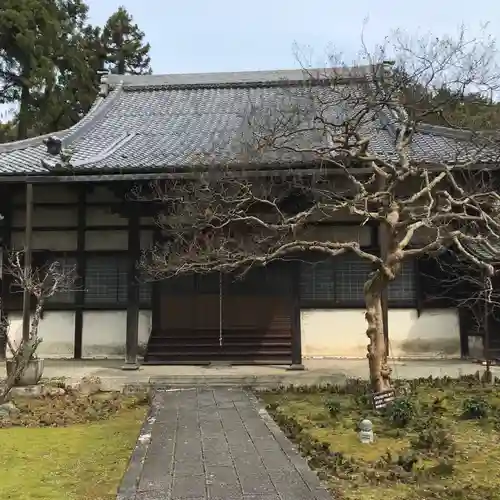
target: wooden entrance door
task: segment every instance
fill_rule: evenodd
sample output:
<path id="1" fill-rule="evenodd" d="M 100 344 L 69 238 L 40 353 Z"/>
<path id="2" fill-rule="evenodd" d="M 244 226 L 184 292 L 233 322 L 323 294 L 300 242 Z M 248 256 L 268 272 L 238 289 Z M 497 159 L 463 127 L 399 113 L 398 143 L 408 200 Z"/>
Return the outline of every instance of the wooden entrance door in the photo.
<path id="1" fill-rule="evenodd" d="M 291 266 L 278 264 L 267 267 L 252 269 L 243 280 L 227 275 L 221 277 L 217 274 L 184 277 L 163 282 L 160 303 L 158 331 L 152 333 L 145 362 L 195 364 L 215 362 L 226 362 L 234 364 L 251 364 L 255 363 L 272 364 L 290 364 L 292 355 L 292 329 L 294 308 Z"/>

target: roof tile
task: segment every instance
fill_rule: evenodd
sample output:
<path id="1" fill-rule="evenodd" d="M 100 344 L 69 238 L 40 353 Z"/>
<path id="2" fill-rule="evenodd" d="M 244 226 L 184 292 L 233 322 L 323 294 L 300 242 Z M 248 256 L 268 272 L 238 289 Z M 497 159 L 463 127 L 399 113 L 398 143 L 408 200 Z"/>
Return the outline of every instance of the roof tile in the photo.
<path id="1" fill-rule="evenodd" d="M 156 168 L 189 166 L 200 162 L 200 158 L 208 157 L 220 162 L 241 159 L 241 152 L 245 138 L 249 133 L 249 119 L 256 108 L 265 115 L 278 106 L 292 102 L 302 107 L 310 105 L 307 94 L 312 91 L 319 101 L 324 101 L 331 93 L 325 85 L 310 88 L 296 84 L 292 87 L 283 78 L 298 82 L 301 72 L 255 72 L 223 74 L 152 76 L 110 76 L 107 81 L 112 90 L 106 98 L 99 101 L 85 118 L 73 128 L 56 134 L 63 139 L 64 146 L 73 149 L 72 162 L 76 171 L 152 170 Z M 41 159 L 54 163 L 54 158 L 47 153 L 42 137 L 0 146 L 0 174 L 15 174 L 50 173 L 48 169 L 42 166 Z M 465 142 L 429 131 L 415 133 L 411 147 L 414 158 L 423 161 L 453 161 L 459 152 L 465 152 Z M 372 152 L 391 158 L 396 158 L 393 132 L 382 120 L 368 121 Z M 255 163 L 274 161 L 297 161 L 303 159 L 291 154 L 286 157 L 269 155 L 251 157 Z M 318 141 L 320 135 L 308 134 L 300 139 L 300 144 Z M 345 112 L 338 107 L 331 106 L 331 114 Z"/>

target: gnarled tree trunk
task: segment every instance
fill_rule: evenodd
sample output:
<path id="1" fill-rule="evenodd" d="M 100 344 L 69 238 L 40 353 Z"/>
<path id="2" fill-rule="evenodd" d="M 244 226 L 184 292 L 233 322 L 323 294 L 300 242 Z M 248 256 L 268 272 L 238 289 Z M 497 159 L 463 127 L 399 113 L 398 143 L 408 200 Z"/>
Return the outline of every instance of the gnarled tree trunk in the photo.
<path id="1" fill-rule="evenodd" d="M 376 276 L 367 283 L 364 291 L 365 295 L 366 310 L 365 317 L 368 324 L 366 333 L 369 339 L 369 343 L 367 347 L 367 356 L 369 363 L 370 380 L 375 392 L 380 392 L 389 389 L 391 386 L 390 378 L 391 370 L 388 364 L 384 334 L 381 294 L 382 290 L 387 284 L 382 277 Z"/>

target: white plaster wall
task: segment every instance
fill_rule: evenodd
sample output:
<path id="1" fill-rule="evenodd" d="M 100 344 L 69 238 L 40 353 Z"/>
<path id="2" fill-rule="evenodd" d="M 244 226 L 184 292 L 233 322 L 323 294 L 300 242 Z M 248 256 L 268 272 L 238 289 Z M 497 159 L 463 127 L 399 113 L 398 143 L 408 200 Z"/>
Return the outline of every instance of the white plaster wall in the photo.
<path id="1" fill-rule="evenodd" d="M 38 356 L 46 358 L 73 358 L 74 354 L 74 344 L 75 316 L 74 312 L 68 311 L 45 311 L 39 327 L 39 335 L 43 340 L 39 347 L 37 352 Z M 17 313 L 9 313 L 10 325 L 9 334 L 17 346 L 22 337 L 22 312 Z"/>
<path id="2" fill-rule="evenodd" d="M 67 184 L 61 184 L 60 183 L 51 185 L 39 184 L 33 186 L 33 198 L 36 203 L 69 203 L 76 202 L 77 198 L 78 198 L 77 191 L 74 187 Z M 14 200 L 17 203 L 21 203 L 25 201 L 25 196 L 26 190 L 23 189 L 15 193 Z"/>
<path id="3" fill-rule="evenodd" d="M 114 250 L 121 251 L 128 249 L 128 232 L 125 230 L 87 230 L 85 236 L 85 249 L 88 251 Z M 153 230 L 147 229 L 142 229 L 140 233 L 140 243 L 141 249 L 146 249 L 152 247 L 153 237 Z"/>
<path id="4" fill-rule="evenodd" d="M 119 202 L 120 200 L 113 192 L 113 191 L 106 186 L 101 185 L 96 183 L 91 191 L 86 194 L 87 201 L 96 202 L 103 202 L 114 201 Z"/>
<path id="5" fill-rule="evenodd" d="M 123 358 L 125 354 L 126 330 L 126 311 L 84 311 L 83 316 L 82 349 L 82 358 Z M 151 311 L 147 310 L 142 310 L 139 315 L 139 344 L 140 350 L 144 349 L 149 339 L 151 328 Z"/>
<path id="6" fill-rule="evenodd" d="M 120 225 L 127 226 L 129 220 L 125 217 L 123 217 L 119 214 L 112 212 L 110 208 L 98 206 L 87 206 L 86 209 L 86 226 L 104 226 L 108 225 L 115 226 Z"/>
<path id="7" fill-rule="evenodd" d="M 419 317 L 415 309 L 394 309 L 389 311 L 389 332 L 391 357 L 400 358 L 424 358 L 445 357 L 449 358 L 460 357 L 460 339 L 458 313 L 455 309 L 448 309 L 424 311 Z M 334 310 L 302 310 L 301 315 L 302 349 L 304 357 L 335 357 L 362 358 L 366 356 L 366 348 L 368 341 L 366 334 L 366 325 L 363 309 L 336 309 Z"/>
<path id="8" fill-rule="evenodd" d="M 37 206 L 33 212 L 33 227 L 59 227 L 64 226 L 68 227 L 77 225 L 77 207 L 51 207 Z M 12 227 L 17 228 L 25 228 L 26 214 L 24 208 L 18 208 L 13 211 L 12 220 Z"/>
<path id="9" fill-rule="evenodd" d="M 127 250 L 128 246 L 128 232 L 125 230 L 86 230 L 85 235 L 85 250 L 88 251 L 111 250 Z"/>
<path id="10" fill-rule="evenodd" d="M 75 251 L 77 247 L 77 231 L 38 231 L 34 230 L 32 236 L 32 242 L 33 250 L 73 251 Z M 11 244 L 14 249 L 19 250 L 23 249 L 24 247 L 25 236 L 24 231 L 13 231 L 11 237 Z"/>
<path id="11" fill-rule="evenodd" d="M 125 354 L 126 326 L 126 311 L 85 311 L 83 315 L 82 358 L 123 358 Z M 38 350 L 38 356 L 48 359 L 67 358 L 73 358 L 74 352 L 75 313 L 70 311 L 46 311 L 40 325 L 39 334 L 43 340 Z M 144 310 L 139 313 L 139 347 L 144 350 L 149 338 L 151 329 L 151 311 Z M 10 323 L 9 335 L 17 345 L 22 337 L 22 313 L 9 313 Z"/>

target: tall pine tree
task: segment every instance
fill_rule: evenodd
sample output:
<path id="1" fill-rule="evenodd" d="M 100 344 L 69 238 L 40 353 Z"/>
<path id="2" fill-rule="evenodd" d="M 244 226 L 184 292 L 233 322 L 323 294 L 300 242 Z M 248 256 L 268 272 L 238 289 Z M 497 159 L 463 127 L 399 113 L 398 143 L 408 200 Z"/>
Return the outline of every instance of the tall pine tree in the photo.
<path id="1" fill-rule="evenodd" d="M 0 134 L 0 142 L 61 130 L 75 124 L 87 112 L 97 96 L 99 84 L 98 70 L 106 70 L 116 73 L 142 74 L 151 72 L 149 52 L 150 46 L 144 41 L 145 35 L 133 21 L 132 16 L 122 7 L 109 18 L 104 28 L 90 25 L 87 19 L 88 7 L 84 0 L 0 0 L 0 103 L 17 104 L 18 112 L 14 121 L 16 134 L 12 135 L 12 124 Z"/>
<path id="2" fill-rule="evenodd" d="M 76 123 L 89 109 L 96 97 L 97 92 L 96 83 L 95 46 L 90 42 L 96 29 L 87 24 L 88 6 L 80 0 L 62 0 L 59 8 L 61 32 L 60 44 L 54 52 L 52 60 L 53 66 L 53 71 L 42 92 L 38 93 L 37 98 L 38 110 L 37 133 L 44 133 L 67 128 Z"/>
<path id="3" fill-rule="evenodd" d="M 42 88 L 53 72 L 52 53 L 59 44 L 60 26 L 57 4 L 51 0 L 2 0 L 0 7 L 0 79 L 2 83 L 1 99 L 2 103 L 8 103 L 19 102 L 19 108 L 17 130 L 17 139 L 27 138 L 33 111 L 32 92 Z"/>
<path id="4" fill-rule="evenodd" d="M 102 32 L 101 41 L 106 54 L 105 67 L 102 69 L 107 69 L 116 74 L 150 74 L 152 71 L 150 65 L 151 60 L 149 54 L 150 48 L 150 44 L 145 42 L 145 35 L 134 22 L 132 17 L 124 7 L 120 7 L 115 13 L 110 16 Z"/>

